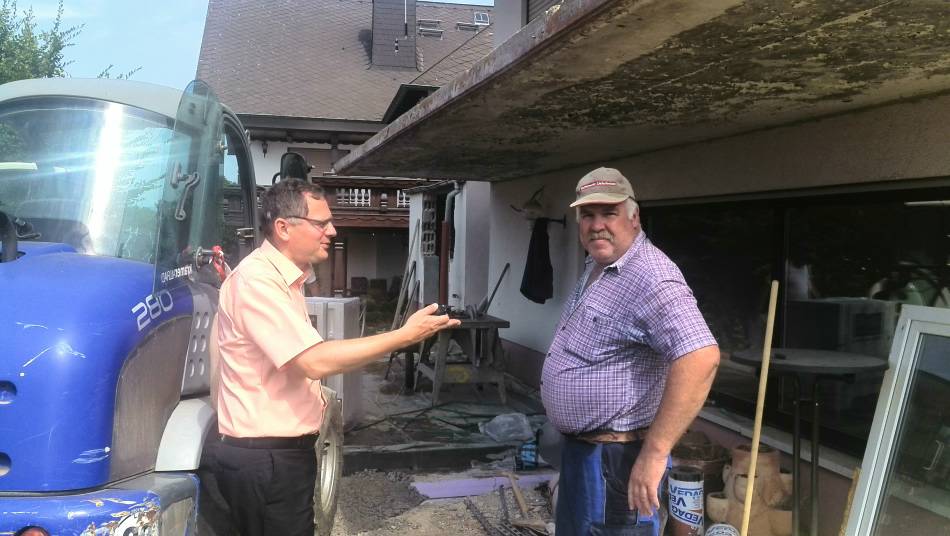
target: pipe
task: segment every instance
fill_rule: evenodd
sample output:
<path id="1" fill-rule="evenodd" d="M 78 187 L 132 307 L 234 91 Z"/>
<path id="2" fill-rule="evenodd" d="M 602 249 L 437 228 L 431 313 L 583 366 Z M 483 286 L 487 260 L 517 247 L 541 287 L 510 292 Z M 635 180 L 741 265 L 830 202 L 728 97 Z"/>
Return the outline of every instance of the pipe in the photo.
<path id="1" fill-rule="evenodd" d="M 0 262 L 10 262 L 18 259 L 18 248 L 16 228 L 13 222 L 6 213 L 0 211 L 0 243 L 2 243 L 2 257 L 0 257 Z"/>
<path id="2" fill-rule="evenodd" d="M 454 223 L 455 197 L 461 193 L 461 187 L 457 181 L 453 181 L 454 189 L 447 195 L 446 199 L 445 214 L 442 222 L 441 233 L 440 263 L 439 268 L 439 290 L 438 299 L 440 304 L 448 304 L 448 282 L 449 260 L 449 242 L 451 237 L 451 233 Z"/>

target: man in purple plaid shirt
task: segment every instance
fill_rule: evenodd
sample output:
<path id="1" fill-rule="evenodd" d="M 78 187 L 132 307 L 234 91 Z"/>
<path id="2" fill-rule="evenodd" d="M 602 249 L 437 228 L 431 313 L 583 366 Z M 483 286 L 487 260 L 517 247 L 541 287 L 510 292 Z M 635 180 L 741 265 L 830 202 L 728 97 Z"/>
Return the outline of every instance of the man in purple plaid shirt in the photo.
<path id="1" fill-rule="evenodd" d="M 542 371 L 542 398 L 550 421 L 566 436 L 562 453 L 556 524 L 558 536 L 615 535 L 659 535 L 660 486 L 667 469 L 671 449 L 702 407 L 713 381 L 719 358 L 718 346 L 697 307 L 695 299 L 676 265 L 649 241 L 640 228 L 639 211 L 630 183 L 618 170 L 600 167 L 584 176 L 577 185 L 575 202 L 580 240 L 589 255 L 587 265 L 561 317 Z"/>

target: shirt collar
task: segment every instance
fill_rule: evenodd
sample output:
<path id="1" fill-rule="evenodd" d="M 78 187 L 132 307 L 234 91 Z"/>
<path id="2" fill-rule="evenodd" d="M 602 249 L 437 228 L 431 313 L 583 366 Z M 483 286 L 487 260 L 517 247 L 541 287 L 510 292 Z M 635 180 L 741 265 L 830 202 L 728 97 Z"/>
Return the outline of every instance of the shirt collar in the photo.
<path id="1" fill-rule="evenodd" d="M 306 273 L 302 271 L 288 258 L 282 253 L 268 240 L 264 239 L 260 248 L 263 255 L 275 268 L 289 287 L 293 286 L 304 281 L 313 273 L 311 269 Z"/>
<path id="2" fill-rule="evenodd" d="M 617 260 L 613 263 L 605 267 L 604 271 L 611 269 L 615 269 L 620 273 L 623 269 L 623 268 L 636 254 L 642 245 L 646 240 L 646 234 L 641 228 L 634 241 L 625 253 Z M 585 271 L 594 263 L 593 259 L 588 254 L 586 261 Z"/>

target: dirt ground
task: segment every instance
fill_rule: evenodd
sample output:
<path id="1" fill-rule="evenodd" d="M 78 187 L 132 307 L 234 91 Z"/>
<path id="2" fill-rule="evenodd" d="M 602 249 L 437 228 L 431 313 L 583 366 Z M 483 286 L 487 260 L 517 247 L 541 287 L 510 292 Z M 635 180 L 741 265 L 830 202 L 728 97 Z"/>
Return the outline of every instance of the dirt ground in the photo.
<path id="1" fill-rule="evenodd" d="M 477 536 L 486 534 L 464 503 L 464 498 L 426 500 L 411 487 L 412 477 L 401 473 L 385 473 L 373 471 L 366 471 L 342 478 L 338 507 L 332 536 L 372 536 L 395 535 L 434 536 Z M 472 501 L 491 523 L 498 523 L 502 518 L 502 509 L 499 495 L 497 491 L 484 495 L 471 497 Z M 526 500 L 533 516 L 550 520 L 550 511 L 546 493 L 537 490 L 522 488 Z M 511 520 L 520 517 L 517 506 L 510 490 L 506 490 L 505 496 Z M 440 478 L 439 475 L 416 475 L 421 478 L 429 481 Z"/>

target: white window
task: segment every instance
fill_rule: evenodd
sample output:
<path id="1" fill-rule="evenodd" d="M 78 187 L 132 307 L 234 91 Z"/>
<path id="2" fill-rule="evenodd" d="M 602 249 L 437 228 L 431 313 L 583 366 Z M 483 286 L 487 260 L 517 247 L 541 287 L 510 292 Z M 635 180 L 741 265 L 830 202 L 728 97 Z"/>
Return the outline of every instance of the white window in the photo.
<path id="1" fill-rule="evenodd" d="M 474 12 L 474 23 L 478 25 L 486 25 L 490 24 L 490 20 L 488 12 Z"/>

